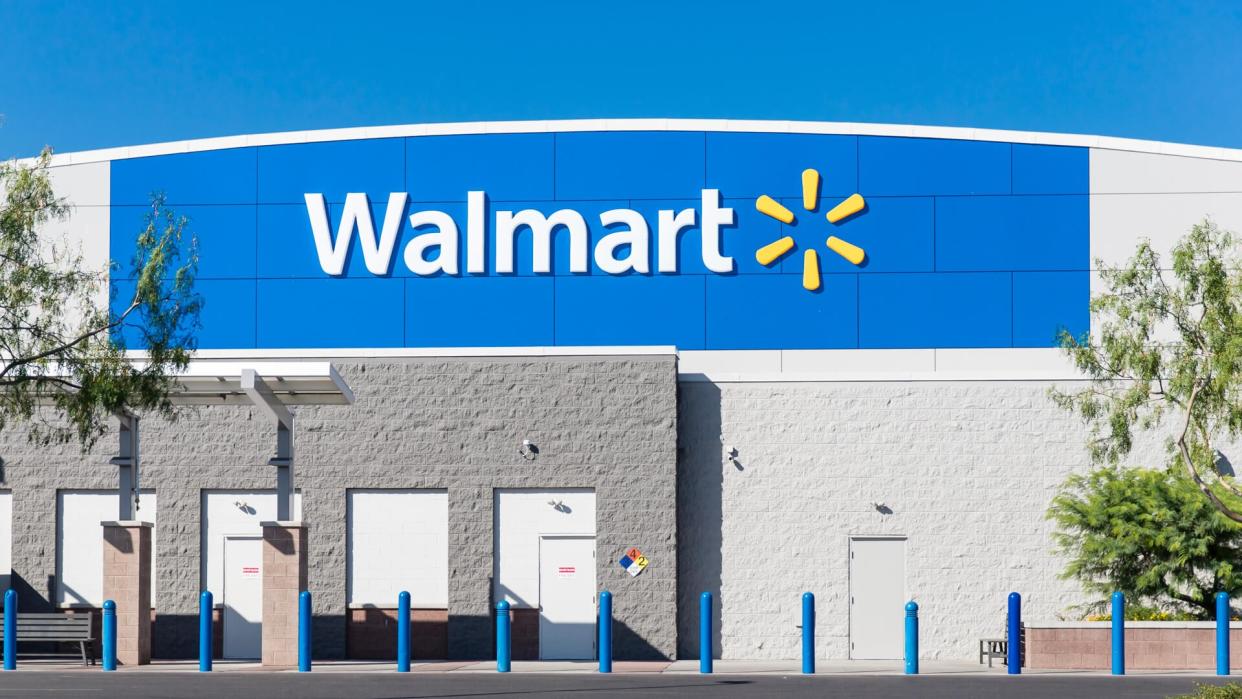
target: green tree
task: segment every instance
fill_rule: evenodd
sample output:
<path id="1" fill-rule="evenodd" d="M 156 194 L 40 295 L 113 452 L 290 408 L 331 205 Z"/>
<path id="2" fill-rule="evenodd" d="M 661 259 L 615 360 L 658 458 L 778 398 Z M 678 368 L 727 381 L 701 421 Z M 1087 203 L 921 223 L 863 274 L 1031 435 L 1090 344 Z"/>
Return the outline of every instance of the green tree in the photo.
<path id="1" fill-rule="evenodd" d="M 1076 339 L 1063 331 L 1060 342 L 1076 365 L 1091 381 L 1086 388 L 1072 392 L 1052 391 L 1053 399 L 1060 405 L 1081 415 L 1090 427 L 1090 455 L 1099 463 L 1118 465 L 1133 449 L 1136 433 L 1163 431 L 1166 435 L 1167 466 L 1186 475 L 1221 514 L 1242 523 L 1242 492 L 1225 469 L 1217 470 L 1223 459 L 1216 444 L 1236 439 L 1242 431 L 1242 270 L 1236 238 L 1209 220 L 1193 227 L 1174 247 L 1167 267 L 1148 242 L 1143 241 L 1127 264 L 1116 268 L 1098 264 L 1105 291 L 1092 299 L 1090 306 L 1096 332 Z"/>
<path id="2" fill-rule="evenodd" d="M 1047 516 L 1059 525 L 1054 540 L 1070 562 L 1061 577 L 1079 580 L 1087 592 L 1100 598 L 1088 606 L 1094 611 L 1106 609 L 1111 592 L 1121 590 L 1132 604 L 1187 614 L 1199 619 L 1215 618 L 1214 593 L 1221 590 L 1234 594 L 1242 587 L 1242 571 L 1235 571 L 1234 563 L 1242 552 L 1242 527 L 1216 511 L 1188 479 L 1166 470 L 1107 467 L 1069 477 L 1053 500 Z"/>
<path id="3" fill-rule="evenodd" d="M 66 218 L 70 208 L 54 194 L 48 171 L 51 151 L 45 151 L 34 164 L 0 163 L 0 426 L 27 425 L 32 439 L 42 444 L 77 440 L 86 449 L 105 431 L 110 416 L 123 410 L 157 411 L 171 417 L 174 409 L 168 398 L 176 372 L 186 367 L 193 349 L 201 301 L 192 288 L 198 261 L 194 239 L 185 239 L 186 221 L 167 209 L 161 196 L 154 196 L 127 275 L 134 280 L 134 290 L 115 311 L 99 301 L 108 285 L 108 269 L 85 269 L 81 255 L 68 244 L 47 239 L 47 225 Z M 127 355 L 122 328 L 140 337 L 145 355 L 137 362 Z M 116 299 L 115 286 L 108 291 Z"/>

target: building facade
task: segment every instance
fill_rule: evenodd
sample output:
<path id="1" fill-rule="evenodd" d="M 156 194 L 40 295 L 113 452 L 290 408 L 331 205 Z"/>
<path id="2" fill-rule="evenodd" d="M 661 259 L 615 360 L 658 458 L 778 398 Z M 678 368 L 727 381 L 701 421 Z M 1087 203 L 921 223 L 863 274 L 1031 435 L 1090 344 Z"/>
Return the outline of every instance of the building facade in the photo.
<path id="1" fill-rule="evenodd" d="M 515 652 L 521 657 L 592 658 L 596 592 L 614 593 L 617 658 L 697 656 L 699 593 L 715 594 L 715 655 L 727 658 L 796 658 L 801 593 L 816 593 L 818 655 L 833 658 L 900 658 L 901 604 L 913 598 L 921 604 L 927 657 L 970 659 L 980 638 L 1001 633 L 1007 592 L 1022 591 L 1028 618 L 1053 618 L 1083 599 L 1075 584 L 1062 580 L 1044 512 L 1059 482 L 1087 465 L 1082 424 L 1050 404 L 1048 388 L 1078 380 L 1056 347 L 1057 332 L 1087 333 L 1097 260 L 1121 263 L 1143 236 L 1163 250 L 1205 216 L 1237 230 L 1242 222 L 1242 151 L 1091 137 L 881 125 L 718 121 L 626 120 L 425 125 L 213 139 L 56 156 L 51 175 L 73 214 L 45 234 L 70 237 L 100 270 L 112 260 L 110 304 L 125 304 L 133 288 L 128 265 L 153 192 L 160 192 L 197 238 L 203 311 L 197 362 L 332 361 L 357 396 L 353 405 L 300 408 L 297 427 L 299 517 L 309 528 L 309 586 L 316 599 L 315 652 L 322 657 L 391 657 L 397 592 L 411 592 L 416 658 L 479 658 L 492 654 L 494 603 L 513 603 Z M 144 426 L 141 518 L 154 522 L 154 647 L 157 658 L 193 656 L 199 591 L 216 594 L 219 654 L 257 658 L 255 591 L 258 522 L 275 518 L 270 430 L 251 409 L 208 405 Z M 101 603 L 99 521 L 116 518 L 116 475 L 105 450 L 37 449 L 11 431 L 0 436 L 5 497 L 0 497 L 0 555 L 6 544 L 23 607 L 97 608 Z M 131 325 L 118 338 L 141 351 L 141 334 Z"/>

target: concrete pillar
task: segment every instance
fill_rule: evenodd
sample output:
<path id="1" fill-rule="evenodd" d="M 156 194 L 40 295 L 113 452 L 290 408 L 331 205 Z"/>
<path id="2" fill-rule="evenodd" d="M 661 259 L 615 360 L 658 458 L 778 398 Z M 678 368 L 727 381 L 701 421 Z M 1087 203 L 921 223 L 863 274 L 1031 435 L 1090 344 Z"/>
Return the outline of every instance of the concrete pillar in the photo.
<path id="1" fill-rule="evenodd" d="M 298 595 L 308 586 L 308 527 L 300 522 L 262 522 L 263 534 L 262 592 L 263 598 L 262 637 L 262 665 L 272 667 L 296 667 L 298 663 Z"/>
<path id="2" fill-rule="evenodd" d="M 151 663 L 151 603 L 152 523 L 136 521 L 102 522 L 104 532 L 103 597 L 116 603 L 117 659 L 118 665 L 143 665 Z"/>

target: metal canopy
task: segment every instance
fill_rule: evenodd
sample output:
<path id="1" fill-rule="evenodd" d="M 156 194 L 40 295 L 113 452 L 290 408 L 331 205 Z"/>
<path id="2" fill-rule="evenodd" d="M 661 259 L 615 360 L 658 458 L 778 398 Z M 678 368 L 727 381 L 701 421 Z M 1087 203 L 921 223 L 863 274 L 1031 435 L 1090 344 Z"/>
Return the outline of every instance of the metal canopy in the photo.
<path id="1" fill-rule="evenodd" d="M 277 494 L 277 521 L 293 520 L 295 488 L 294 471 L 294 436 L 295 414 L 289 410 L 289 406 L 324 405 L 346 405 L 354 403 L 354 394 L 330 362 L 288 362 L 280 363 L 198 362 L 177 377 L 180 389 L 171 396 L 174 403 L 180 405 L 252 405 L 273 422 L 276 429 L 276 453 L 267 463 L 276 468 Z"/>
<path id="2" fill-rule="evenodd" d="M 250 371 L 261 378 L 267 393 L 274 401 L 284 406 L 326 405 L 348 405 L 354 402 L 353 392 L 330 362 L 227 362 L 202 361 L 193 363 L 177 377 L 180 388 L 169 397 L 176 405 L 256 405 L 252 390 L 243 386 L 244 376 Z"/>
<path id="3" fill-rule="evenodd" d="M 353 392 L 330 362 L 228 362 L 200 361 L 189 365 L 177 378 L 177 387 L 170 395 L 170 401 L 179 406 L 206 406 L 221 405 L 252 406 L 273 422 L 276 429 L 276 454 L 267 463 L 277 471 L 277 520 L 291 521 L 294 510 L 294 432 L 295 414 L 288 409 L 292 406 L 328 405 L 349 405 L 355 401 Z M 119 519 L 126 522 L 138 516 L 140 482 L 139 417 L 126 411 L 116 415 L 120 424 L 118 454 L 110 462 L 118 467 Z"/>

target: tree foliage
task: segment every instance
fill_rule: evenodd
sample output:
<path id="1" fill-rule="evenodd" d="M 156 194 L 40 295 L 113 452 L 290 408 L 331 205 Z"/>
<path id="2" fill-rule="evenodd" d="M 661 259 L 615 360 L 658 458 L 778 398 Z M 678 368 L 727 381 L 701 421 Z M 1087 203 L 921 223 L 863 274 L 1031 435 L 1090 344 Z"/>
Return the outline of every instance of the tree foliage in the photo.
<path id="1" fill-rule="evenodd" d="M 1136 434 L 1165 430 L 1168 466 L 1185 473 L 1221 514 L 1242 523 L 1242 492 L 1230 476 L 1219 475 L 1217 444 L 1236 439 L 1242 431 L 1242 271 L 1235 237 L 1209 220 L 1193 227 L 1174 247 L 1168 265 L 1145 240 L 1126 264 L 1115 268 L 1098 263 L 1105 292 L 1093 298 L 1090 307 L 1097 332 L 1077 338 L 1062 332 L 1061 343 L 1076 365 L 1091 381 L 1087 388 L 1073 392 L 1052 391 L 1053 399 L 1060 405 L 1081 415 L 1090 426 L 1090 452 L 1096 462 L 1117 465 L 1133 450 Z"/>
<path id="2" fill-rule="evenodd" d="M 1047 516 L 1059 525 L 1054 540 L 1070 562 L 1062 577 L 1079 579 L 1088 593 L 1100 596 L 1091 606 L 1093 612 L 1106 609 L 1111 592 L 1121 590 L 1132 605 L 1185 613 L 1202 620 L 1215 618 L 1214 592 L 1237 593 L 1242 587 L 1242 569 L 1234 569 L 1242 549 L 1242 527 L 1218 512 L 1187 478 L 1165 470 L 1106 467 L 1084 474 L 1071 475 L 1052 502 Z"/>
<path id="3" fill-rule="evenodd" d="M 0 430 L 19 423 L 29 426 L 31 438 L 42 444 L 77 440 L 87 449 L 103 432 L 111 415 L 126 410 L 174 413 L 168 398 L 176 372 L 186 367 L 193 349 L 201 301 L 193 289 L 197 260 L 195 240 L 185 234 L 186 221 L 167 208 L 161 196 L 153 195 L 144 230 L 137 231 L 136 252 L 126 276 L 134 281 L 122 304 L 107 304 L 103 299 L 117 300 L 118 288 L 108 285 L 108 269 L 85 269 L 82 257 L 71 245 L 49 240 L 48 227 L 67 218 L 69 206 L 54 194 L 48 170 L 50 151 L 45 151 L 33 165 L 0 162 Z M 125 334 L 137 339 L 146 354 L 141 362 L 127 356 Z"/>

